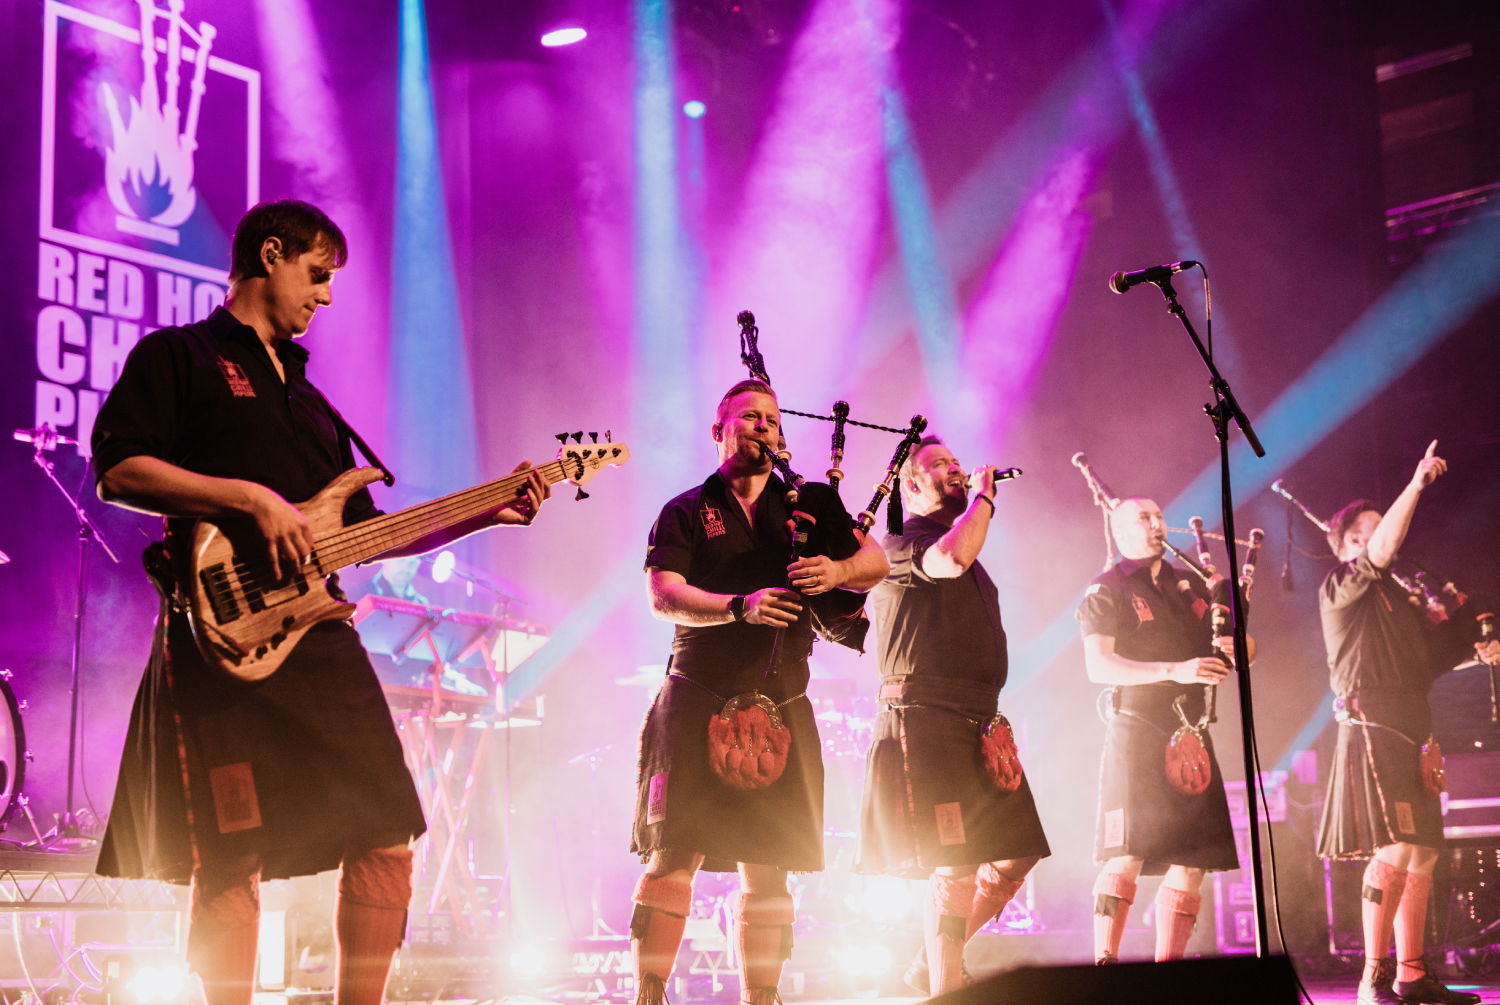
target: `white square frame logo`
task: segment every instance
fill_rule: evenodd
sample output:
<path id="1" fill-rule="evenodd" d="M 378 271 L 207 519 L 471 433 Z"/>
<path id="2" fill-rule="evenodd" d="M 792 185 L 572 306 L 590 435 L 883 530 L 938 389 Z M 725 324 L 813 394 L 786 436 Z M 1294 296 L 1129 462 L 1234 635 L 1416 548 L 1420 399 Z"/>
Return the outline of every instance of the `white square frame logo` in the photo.
<path id="1" fill-rule="evenodd" d="M 58 97 L 58 25 L 63 20 L 113 36 L 136 46 L 142 45 L 140 30 L 55 0 L 46 0 L 44 15 L 39 227 L 40 238 L 75 248 L 218 283 L 224 283 L 226 268 L 195 262 L 61 227 L 54 221 L 57 105 Z M 245 208 L 259 202 L 260 144 L 260 72 L 214 55 L 209 55 L 207 74 L 218 73 L 244 82 L 246 97 L 245 121 L 246 125 Z M 199 49 L 183 47 L 180 58 L 196 67 Z M 166 52 L 166 39 L 155 38 L 157 52 Z"/>

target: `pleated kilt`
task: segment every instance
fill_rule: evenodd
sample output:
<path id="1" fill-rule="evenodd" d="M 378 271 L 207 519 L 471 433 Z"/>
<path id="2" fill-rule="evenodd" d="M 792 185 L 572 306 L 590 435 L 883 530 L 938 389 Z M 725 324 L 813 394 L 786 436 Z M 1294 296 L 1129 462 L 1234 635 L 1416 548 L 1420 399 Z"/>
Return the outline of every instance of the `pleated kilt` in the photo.
<path id="1" fill-rule="evenodd" d="M 1421 779 L 1419 759 L 1421 746 L 1431 734 L 1431 715 L 1426 695 L 1418 692 L 1361 690 L 1337 702 L 1338 735 L 1318 838 L 1318 855 L 1327 858 L 1368 858 L 1381 846 L 1402 842 L 1437 848 L 1443 845 L 1440 799 L 1428 792 Z"/>
<path id="2" fill-rule="evenodd" d="M 1120 706 L 1107 725 L 1100 772 L 1099 810 L 1094 855 L 1098 862 L 1125 855 L 1143 859 L 1143 875 L 1162 875 L 1171 864 L 1225 872 L 1240 867 L 1222 775 L 1209 730 L 1202 731 L 1212 771 L 1208 789 L 1197 795 L 1182 794 L 1168 782 L 1164 769 L 1165 751 L 1171 735 L 1182 724 L 1172 710 L 1172 698 L 1185 693 L 1184 712 L 1191 723 L 1202 715 L 1204 688 L 1192 686 L 1183 690 L 1154 686 L 1117 688 Z"/>
<path id="3" fill-rule="evenodd" d="M 963 679 L 916 675 L 888 681 L 882 690 L 883 702 L 867 761 L 857 871 L 923 879 L 939 866 L 962 866 L 1051 854 L 1027 778 L 1014 793 L 999 791 L 985 769 L 979 745 L 983 726 L 995 714 L 999 688 Z M 1024 770 L 1029 752 L 1019 751 Z"/>
<path id="4" fill-rule="evenodd" d="M 347 842 L 379 847 L 404 843 L 425 831 L 424 816 L 383 691 L 354 629 L 345 622 L 323 623 L 308 631 L 278 670 L 262 681 L 244 682 L 204 663 L 193 642 L 185 615 L 173 614 L 161 626 L 133 708 L 111 814 L 96 869 L 102 875 L 188 882 L 196 863 L 208 865 L 257 854 L 265 880 L 312 874 L 337 867 Z"/>
<path id="5" fill-rule="evenodd" d="M 660 849 L 704 854 L 704 871 L 734 871 L 738 862 L 767 865 L 793 872 L 811 872 L 823 869 L 823 772 L 818 731 L 811 704 L 803 692 L 808 676 L 805 654 L 794 665 L 783 664 L 780 678 L 764 679 L 757 667 L 753 679 L 731 673 L 713 689 L 697 675 L 705 668 L 693 668 L 696 680 L 675 671 L 668 674 L 647 714 L 641 736 L 637 802 L 631 850 L 644 860 Z M 728 699 L 746 690 L 759 690 L 779 706 L 782 719 L 792 736 L 786 769 L 778 780 L 762 790 L 746 791 L 728 786 L 711 770 L 708 753 L 708 723 Z"/>

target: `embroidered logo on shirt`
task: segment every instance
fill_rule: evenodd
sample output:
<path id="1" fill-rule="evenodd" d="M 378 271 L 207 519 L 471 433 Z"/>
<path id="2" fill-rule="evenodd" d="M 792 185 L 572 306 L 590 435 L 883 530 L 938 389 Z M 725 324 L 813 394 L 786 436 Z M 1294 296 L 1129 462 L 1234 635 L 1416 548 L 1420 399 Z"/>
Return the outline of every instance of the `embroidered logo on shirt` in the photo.
<path id="1" fill-rule="evenodd" d="M 239 364 L 218 356 L 217 363 L 235 397 L 256 397 L 254 388 Z"/>
<path id="2" fill-rule="evenodd" d="M 1416 834 L 1416 829 L 1414 817 L 1411 803 L 1397 801 L 1395 805 L 1398 832 L 1402 834 Z"/>
<path id="3" fill-rule="evenodd" d="M 262 822 L 251 765 L 247 761 L 211 768 L 209 781 L 216 814 L 219 833 L 226 834 L 259 827 Z"/>
<path id="4" fill-rule="evenodd" d="M 1154 621 L 1154 615 L 1147 601 L 1142 597 L 1135 594 L 1132 598 L 1132 604 L 1134 612 L 1138 619 L 1138 623 L 1144 623 Z"/>
<path id="5" fill-rule="evenodd" d="M 705 504 L 701 510 L 700 514 L 707 537 L 711 539 L 726 534 L 726 528 L 719 510 L 712 506 Z"/>
<path id="6" fill-rule="evenodd" d="M 943 846 L 966 844 L 961 805 L 958 801 L 934 805 L 939 842 Z"/>

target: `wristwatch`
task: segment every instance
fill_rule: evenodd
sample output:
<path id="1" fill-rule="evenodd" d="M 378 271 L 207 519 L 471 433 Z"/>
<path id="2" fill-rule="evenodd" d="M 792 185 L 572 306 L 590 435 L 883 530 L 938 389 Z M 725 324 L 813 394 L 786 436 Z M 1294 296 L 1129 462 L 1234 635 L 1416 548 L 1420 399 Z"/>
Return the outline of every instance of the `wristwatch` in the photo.
<path id="1" fill-rule="evenodd" d="M 730 601 L 728 607 L 729 612 L 735 622 L 744 621 L 746 614 L 745 607 L 747 598 L 743 595 L 735 595 Z"/>

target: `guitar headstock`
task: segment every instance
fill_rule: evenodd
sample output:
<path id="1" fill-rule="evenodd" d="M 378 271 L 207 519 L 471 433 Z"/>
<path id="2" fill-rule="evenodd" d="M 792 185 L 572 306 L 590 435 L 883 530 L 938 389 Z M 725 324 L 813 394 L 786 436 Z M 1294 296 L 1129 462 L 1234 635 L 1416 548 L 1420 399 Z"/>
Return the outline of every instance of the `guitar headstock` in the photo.
<path id="1" fill-rule="evenodd" d="M 564 478 L 576 486 L 581 486 L 590 480 L 605 467 L 622 465 L 631 457 L 627 444 L 614 442 L 564 443 L 557 456 Z"/>

